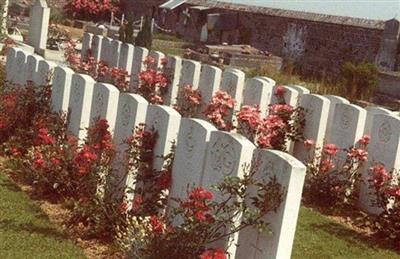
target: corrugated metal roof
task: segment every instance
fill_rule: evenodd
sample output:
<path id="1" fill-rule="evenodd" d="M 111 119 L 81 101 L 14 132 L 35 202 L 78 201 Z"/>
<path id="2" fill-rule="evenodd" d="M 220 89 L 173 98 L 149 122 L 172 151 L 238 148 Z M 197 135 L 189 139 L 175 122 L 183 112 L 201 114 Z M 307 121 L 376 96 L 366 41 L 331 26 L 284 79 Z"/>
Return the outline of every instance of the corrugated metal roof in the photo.
<path id="1" fill-rule="evenodd" d="M 175 8 L 185 3 L 187 1 L 185 0 L 169 0 L 169 1 L 161 5 L 160 8 L 170 9 L 170 10 Z"/>
<path id="2" fill-rule="evenodd" d="M 273 16 L 277 16 L 281 17 L 306 20 L 318 22 L 330 23 L 342 25 L 361 27 L 368 28 L 383 30 L 385 22 L 382 20 L 377 20 L 357 18 L 351 17 L 331 15 L 297 11 L 286 10 L 273 8 L 233 3 L 222 2 L 213 0 L 187 0 L 186 3 L 192 5 L 200 5 L 212 8 L 224 9 L 236 11 L 247 12 L 262 14 Z"/>

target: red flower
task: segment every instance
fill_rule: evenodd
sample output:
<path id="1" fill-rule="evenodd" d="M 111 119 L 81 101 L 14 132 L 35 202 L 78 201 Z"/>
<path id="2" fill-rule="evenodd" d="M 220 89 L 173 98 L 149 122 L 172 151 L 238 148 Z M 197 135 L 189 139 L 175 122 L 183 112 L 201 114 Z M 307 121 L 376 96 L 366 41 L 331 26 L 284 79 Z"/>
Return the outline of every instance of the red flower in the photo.
<path id="1" fill-rule="evenodd" d="M 315 141 L 311 140 L 312 139 L 308 139 L 303 142 L 305 147 L 307 148 L 305 149 L 310 149 L 315 146 Z"/>
<path id="2" fill-rule="evenodd" d="M 360 149 L 352 148 L 348 153 L 347 155 L 351 158 L 356 159 L 363 162 L 367 160 L 367 156 L 368 154 L 364 149 L 358 148 Z"/>
<path id="3" fill-rule="evenodd" d="M 335 167 L 331 159 L 325 159 L 321 161 L 320 167 L 320 171 L 321 173 L 325 173 L 331 170 Z"/>
<path id="4" fill-rule="evenodd" d="M 205 251 L 200 255 L 200 259 L 226 259 L 227 257 L 226 252 L 223 250 L 219 248 L 217 249 L 209 249 Z"/>
<path id="5" fill-rule="evenodd" d="M 284 86 L 277 86 L 275 91 L 275 95 L 282 97 L 283 97 L 286 92 L 286 90 Z"/>
<path id="6" fill-rule="evenodd" d="M 323 149 L 323 152 L 328 155 L 333 156 L 337 154 L 340 149 L 334 144 L 326 144 Z"/>
<path id="7" fill-rule="evenodd" d="M 202 187 L 197 187 L 196 189 L 195 187 L 189 195 L 189 199 L 198 200 L 212 200 L 213 198 L 213 193 L 210 192 L 206 190 Z"/>
<path id="8" fill-rule="evenodd" d="M 164 226 L 157 216 L 154 216 L 154 215 L 150 217 L 150 222 L 153 232 L 157 234 L 161 234 L 163 232 L 164 228 Z"/>
<path id="9" fill-rule="evenodd" d="M 365 145 L 365 146 L 369 144 L 370 140 L 370 136 L 368 135 L 364 135 L 359 141 L 360 144 Z"/>

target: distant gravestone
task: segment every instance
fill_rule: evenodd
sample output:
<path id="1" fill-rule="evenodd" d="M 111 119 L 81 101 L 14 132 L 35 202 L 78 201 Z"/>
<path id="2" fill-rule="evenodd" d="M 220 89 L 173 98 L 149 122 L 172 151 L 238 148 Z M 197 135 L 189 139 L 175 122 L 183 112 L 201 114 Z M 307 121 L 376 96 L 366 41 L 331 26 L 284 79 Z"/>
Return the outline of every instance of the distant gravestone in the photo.
<path id="1" fill-rule="evenodd" d="M 266 81 L 256 78 L 251 78 L 246 81 L 246 87 L 245 85 L 243 100 L 242 105 L 253 105 L 251 106 L 257 105 L 260 109 L 262 117 L 267 114 L 268 108 L 270 104 L 272 93 L 273 95 L 273 85 L 269 85 Z"/>
<path id="2" fill-rule="evenodd" d="M 112 42 L 111 40 L 111 49 L 109 61 L 109 67 L 111 68 L 118 67 L 119 63 L 120 56 L 121 54 L 121 48 L 122 42 L 117 40 L 113 40 Z"/>
<path id="3" fill-rule="evenodd" d="M 134 52 L 134 47 L 132 44 L 124 43 L 121 46 L 119 62 L 118 67 L 125 70 L 129 73 L 131 73 L 132 67 L 133 58 Z"/>
<path id="4" fill-rule="evenodd" d="M 172 184 L 170 193 L 170 197 L 183 199 L 187 197 L 187 191 L 191 190 L 194 186 L 200 186 L 200 183 L 204 169 L 204 164 L 206 157 L 206 151 L 208 143 L 209 142 L 211 133 L 218 130 L 213 125 L 205 121 L 198 119 L 182 118 L 178 138 L 178 144 L 176 148 L 175 158 L 174 160 L 172 172 Z"/>
<path id="5" fill-rule="evenodd" d="M 70 94 L 72 79 L 74 72 L 71 68 L 58 66 L 54 69 L 54 73 L 51 97 L 52 109 L 55 112 L 61 112 L 67 114 L 69 105 Z"/>
<path id="6" fill-rule="evenodd" d="M 182 89 L 186 85 L 191 85 L 194 89 L 198 89 L 199 84 L 201 67 L 201 63 L 196 61 L 185 59 L 183 59 L 182 62 L 181 76 L 180 77 L 179 88 Z"/>
<path id="7" fill-rule="evenodd" d="M 114 138 L 114 142 L 116 146 L 116 155 L 113 164 L 112 178 L 109 182 L 110 189 L 114 190 L 110 195 L 116 198 L 121 198 L 123 195 L 123 191 L 126 191 L 125 187 L 131 188 L 134 180 L 130 174 L 127 171 L 128 162 L 126 152 L 129 146 L 125 141 L 134 134 L 135 129 L 140 123 L 144 123 L 146 118 L 148 103 L 142 96 L 129 93 L 121 93 L 119 97 L 117 116 L 116 120 Z"/>
<path id="8" fill-rule="evenodd" d="M 46 48 L 47 41 L 48 35 L 48 31 L 50 16 L 50 9 L 47 4 L 45 0 L 36 0 L 36 1 L 31 9 L 30 14 L 30 20 L 29 35 L 28 40 L 29 38 L 29 44 L 35 48 L 35 52 L 39 53 L 39 54 L 43 55 Z"/>
<path id="9" fill-rule="evenodd" d="M 34 76 L 38 73 L 39 66 L 39 62 L 44 59 L 42 57 L 38 55 L 32 54 L 27 57 L 27 62 L 25 67 L 24 74 L 25 81 L 32 81 L 34 80 Z"/>
<path id="10" fill-rule="evenodd" d="M 374 107 L 368 107 L 366 108 L 367 112 L 367 114 L 364 132 L 365 135 L 370 135 L 373 125 L 373 120 L 375 115 L 380 114 L 392 115 L 393 113 L 389 110 L 381 107 L 377 107 L 373 106 Z"/>
<path id="11" fill-rule="evenodd" d="M 201 68 L 201 72 L 200 77 L 198 90 L 200 91 L 202 98 L 202 109 L 200 110 L 204 111 L 206 106 L 210 103 L 212 98 L 214 95 L 219 89 L 222 77 L 222 70 L 219 68 L 214 66 L 203 64 Z"/>
<path id="12" fill-rule="evenodd" d="M 144 71 L 145 70 L 145 66 L 143 63 L 149 52 L 148 49 L 141 47 L 135 47 L 132 65 L 131 76 L 130 86 L 130 90 L 134 91 L 138 88 L 140 83 L 139 76 L 140 72 Z"/>
<path id="13" fill-rule="evenodd" d="M 94 35 L 92 39 L 92 46 L 91 44 L 92 51 L 92 55 L 96 61 L 100 61 L 101 59 L 102 48 L 102 44 L 104 37 L 100 35 Z"/>
<path id="14" fill-rule="evenodd" d="M 118 102 L 120 92 L 116 87 L 110 84 L 104 83 L 96 83 L 94 86 L 93 95 L 90 118 L 90 126 L 93 126 L 97 119 L 106 119 L 109 125 L 109 130 L 113 135 L 116 121 Z"/>
<path id="15" fill-rule="evenodd" d="M 299 105 L 305 109 L 305 125 L 303 134 L 305 139 L 314 140 L 316 148 L 322 148 L 324 143 L 326 129 L 329 110 L 330 101 L 326 98 L 322 96 L 318 95 L 310 94 L 303 94 Z M 303 142 L 296 142 L 294 148 L 294 156 L 301 161 L 305 162 L 310 156 L 314 154 L 315 149 L 313 150 L 307 150 L 305 147 Z"/>
<path id="16" fill-rule="evenodd" d="M 90 113 L 93 91 L 94 86 L 95 82 L 94 79 L 87 75 L 79 74 L 74 74 L 72 77 L 72 81 L 71 88 L 69 104 L 70 116 L 68 127 L 68 131 L 73 135 L 79 138 L 81 141 L 85 139 L 87 130 L 89 126 L 90 120 Z"/>
<path id="17" fill-rule="evenodd" d="M 378 114 L 374 116 L 370 143 L 368 147 L 368 164 L 365 168 L 363 175 L 363 181 L 360 187 L 360 205 L 363 210 L 373 214 L 378 214 L 382 211 L 380 208 L 373 206 L 372 200 L 376 197 L 374 192 L 369 188 L 370 184 L 368 181 L 371 175 L 368 170 L 371 167 L 378 163 L 383 165 L 388 172 L 394 170 L 394 172 L 398 174 L 400 167 L 400 118 L 392 115 Z"/>
<path id="18" fill-rule="evenodd" d="M 154 169 L 157 171 L 161 171 L 163 168 L 165 160 L 164 157 L 172 152 L 173 142 L 177 142 L 178 133 L 181 119 L 181 115 L 177 111 L 170 107 L 159 105 L 149 105 L 146 117 L 146 129 L 155 131 L 158 136 L 156 145 L 154 149 Z"/>
<path id="19" fill-rule="evenodd" d="M 28 54 L 23 51 L 17 51 L 16 58 L 14 62 L 13 61 L 13 66 L 12 75 L 13 73 L 12 79 L 11 81 L 15 83 L 23 86 L 26 85 L 26 81 L 24 77 L 24 71 L 27 60 L 27 58 Z"/>
<path id="20" fill-rule="evenodd" d="M 296 159 L 288 154 L 280 151 L 262 149 L 258 149 L 254 152 L 253 165 L 254 178 L 260 181 L 270 182 L 271 177 L 276 177 L 277 182 L 283 187 L 283 195 L 281 204 L 276 212 L 271 212 L 264 216 L 263 220 L 270 223 L 269 227 L 273 233 L 269 234 L 261 233 L 253 227 L 240 231 L 236 258 L 278 259 L 290 259 L 291 255 L 301 201 L 303 187 L 306 171 L 306 167 Z M 252 185 L 248 190 L 248 194 L 252 196 L 256 195 L 258 188 Z M 250 199 L 245 201 L 251 203 Z"/>
<path id="21" fill-rule="evenodd" d="M 90 51 L 92 47 L 92 40 L 94 35 L 90 33 L 84 33 L 84 34 L 82 42 L 81 57 L 85 59 L 87 57 L 88 53 L 89 49 Z"/>
<path id="22" fill-rule="evenodd" d="M 331 133 L 328 142 L 337 145 L 339 148 L 346 149 L 356 144 L 357 141 L 360 140 L 363 135 L 365 125 L 366 115 L 366 110 L 356 105 L 350 104 L 336 104 L 336 105 Z M 346 155 L 344 151 L 340 151 L 338 154 L 338 158 L 339 168 L 341 165 L 346 159 Z"/>
<path id="23" fill-rule="evenodd" d="M 52 83 L 53 78 L 54 68 L 57 66 L 56 63 L 50 61 L 44 60 L 40 60 L 39 63 L 38 68 L 38 72 L 34 74 L 33 80 L 36 85 L 38 86 L 42 86 L 47 85 Z"/>
<path id="24" fill-rule="evenodd" d="M 7 52 L 6 69 L 6 80 L 12 82 L 13 80 L 13 75 L 14 63 L 16 60 L 17 55 L 18 51 L 22 51 L 19 49 L 14 47 L 10 47 Z"/>
<path id="25" fill-rule="evenodd" d="M 327 127 L 325 137 L 327 141 L 330 137 L 330 135 L 333 123 L 334 115 L 336 104 L 340 103 L 345 104 L 350 104 L 350 102 L 346 99 L 342 97 L 333 95 L 325 95 L 324 97 L 330 100 L 330 104 L 328 118 Z"/>
<path id="26" fill-rule="evenodd" d="M 223 202 L 228 197 L 220 193 L 211 189 L 212 186 L 222 183 L 226 177 L 236 177 L 243 178 L 244 174 L 248 173 L 245 169 L 250 167 L 253 153 L 255 146 L 246 138 L 238 134 L 219 131 L 215 131 L 211 133 L 210 141 L 207 149 L 204 173 L 201 182 L 204 188 L 213 192 L 215 202 Z M 219 247 L 228 252 L 231 258 L 235 258 L 236 250 L 236 244 L 238 240 L 238 232 L 224 239 L 213 244 L 213 247 Z M 235 218 L 233 222 L 240 223 L 240 218 Z M 226 229 L 221 231 L 228 231 Z"/>
<path id="27" fill-rule="evenodd" d="M 164 71 L 166 75 L 169 80 L 168 85 L 168 91 L 166 95 L 165 97 L 164 95 L 164 101 L 165 105 L 171 105 L 176 104 L 179 88 L 179 82 L 181 73 L 182 65 L 182 60 L 180 57 L 174 56 L 169 56 L 167 59 L 167 63 L 164 69 Z"/>
<path id="28" fill-rule="evenodd" d="M 288 85 L 287 87 L 291 88 L 299 92 L 300 95 L 309 94 L 311 93 L 310 90 L 302 86 L 298 85 Z"/>
<path id="29" fill-rule="evenodd" d="M 111 61 L 112 52 L 112 48 L 111 43 L 112 43 L 112 39 L 107 37 L 104 37 L 102 40 L 101 50 L 100 59 L 100 60 L 104 62 L 108 65 L 110 65 Z"/>

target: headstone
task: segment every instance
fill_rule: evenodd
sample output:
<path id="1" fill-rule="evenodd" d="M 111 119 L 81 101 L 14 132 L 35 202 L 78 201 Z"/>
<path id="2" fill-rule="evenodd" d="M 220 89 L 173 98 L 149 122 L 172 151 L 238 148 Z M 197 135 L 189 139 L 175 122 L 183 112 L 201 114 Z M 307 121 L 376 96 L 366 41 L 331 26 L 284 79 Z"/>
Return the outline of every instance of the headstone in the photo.
<path id="1" fill-rule="evenodd" d="M 14 62 L 16 62 L 17 53 L 22 50 L 14 47 L 10 47 L 7 52 L 6 69 L 6 80 L 12 82 L 13 80 L 14 70 Z"/>
<path id="2" fill-rule="evenodd" d="M 139 76 L 140 73 L 145 70 L 145 66 L 143 63 L 149 52 L 148 49 L 140 47 L 135 47 L 132 65 L 131 76 L 130 86 L 130 90 L 134 91 L 138 88 L 140 83 Z"/>
<path id="3" fill-rule="evenodd" d="M 24 69 L 25 69 L 24 74 L 25 81 L 32 81 L 34 80 L 34 76 L 38 73 L 39 66 L 39 62 L 43 60 L 43 58 L 42 57 L 38 55 L 32 54 L 27 57 L 27 62 Z"/>
<path id="4" fill-rule="evenodd" d="M 158 136 L 156 145 L 154 149 L 154 169 L 157 171 L 162 171 L 164 164 L 164 156 L 165 156 L 171 153 L 173 147 L 173 143 L 177 141 L 178 133 L 181 119 L 181 115 L 177 111 L 170 107 L 159 105 L 149 105 L 146 117 L 146 129 L 155 131 Z"/>
<path id="5" fill-rule="evenodd" d="M 159 51 L 157 51 L 151 50 L 149 54 L 150 57 L 154 58 L 155 62 L 153 67 L 150 68 L 157 70 L 160 70 L 162 67 L 163 66 L 162 61 L 165 57 L 165 54 Z"/>
<path id="6" fill-rule="evenodd" d="M 113 40 L 112 42 L 111 40 L 111 49 L 109 63 L 109 67 L 111 68 L 118 67 L 119 63 L 120 56 L 121 52 L 121 48 L 122 42 L 117 40 Z"/>
<path id="7" fill-rule="evenodd" d="M 71 88 L 69 104 L 70 114 L 70 118 L 68 127 L 68 131 L 73 135 L 79 138 L 81 141 L 85 139 L 87 130 L 89 126 L 90 120 L 90 114 L 92 98 L 94 85 L 95 83 L 94 79 L 87 75 L 79 74 L 74 74 L 72 77 L 72 81 Z"/>
<path id="8" fill-rule="evenodd" d="M 34 83 L 38 86 L 44 86 L 52 83 L 53 79 L 54 68 L 57 66 L 55 62 L 44 60 L 44 59 L 39 61 L 38 70 L 38 72 L 34 74 L 33 79 Z"/>
<path id="9" fill-rule="evenodd" d="M 303 134 L 305 139 L 314 140 L 316 148 L 322 148 L 324 143 L 326 129 L 329 110 L 330 102 L 327 98 L 319 95 L 309 94 L 303 94 L 299 105 L 305 109 L 305 125 Z M 311 150 L 307 150 L 303 142 L 296 142 L 294 148 L 294 156 L 301 161 L 305 162 L 311 154 L 315 157 L 314 153 L 315 149 Z"/>
<path id="10" fill-rule="evenodd" d="M 164 71 L 166 75 L 169 80 L 168 85 L 168 91 L 166 95 L 165 97 L 164 95 L 164 101 L 165 105 L 169 105 L 170 106 L 174 104 L 176 105 L 179 88 L 179 83 L 181 72 L 182 64 L 182 60 L 180 57 L 176 56 L 169 56 L 167 60 L 167 63 L 164 69 Z"/>
<path id="11" fill-rule="evenodd" d="M 81 57 L 85 59 L 88 53 L 87 53 L 90 48 L 91 50 L 93 36 L 94 36 L 93 34 L 89 33 L 85 32 L 87 33 L 84 33 L 82 42 Z"/>
<path id="12" fill-rule="evenodd" d="M 372 106 L 366 108 L 367 112 L 366 122 L 365 124 L 364 135 L 370 135 L 373 125 L 372 126 L 373 120 L 375 115 L 380 114 L 392 115 L 393 114 L 390 110 L 380 107 Z"/>
<path id="13" fill-rule="evenodd" d="M 101 59 L 102 48 L 102 44 L 104 37 L 100 35 L 94 35 L 92 39 L 92 54 L 94 58 L 96 61 L 100 61 Z"/>
<path id="14" fill-rule="evenodd" d="M 119 95 L 120 93 L 118 89 L 114 86 L 110 84 L 104 83 L 96 83 L 94 86 L 92 103 L 91 103 L 90 126 L 93 126 L 97 119 L 106 119 L 109 125 L 109 130 L 113 136 L 114 132 L 117 113 Z"/>
<path id="15" fill-rule="evenodd" d="M 58 66 L 54 69 L 54 73 L 51 97 L 52 109 L 55 112 L 61 112 L 67 114 L 68 112 L 69 103 L 71 87 L 72 79 L 74 72 L 71 68 Z"/>
<path id="16" fill-rule="evenodd" d="M 30 16 L 29 40 L 29 44 L 34 47 L 36 52 L 40 54 L 44 54 L 44 50 L 46 49 L 47 40 L 48 36 L 48 31 L 50 15 L 50 9 L 47 4 L 45 0 L 36 0 L 36 1 L 32 8 L 31 7 Z"/>
<path id="17" fill-rule="evenodd" d="M 331 102 L 330 104 L 328 118 L 327 127 L 325 137 L 327 141 L 330 137 L 330 133 L 332 128 L 334 115 L 335 108 L 338 103 L 346 104 L 350 104 L 350 102 L 346 99 L 342 97 L 333 95 L 323 95 Z"/>
<path id="18" fill-rule="evenodd" d="M 277 258 L 282 259 L 290 259 L 291 255 L 301 201 L 303 187 L 306 171 L 306 167 L 296 159 L 288 154 L 280 151 L 262 149 L 258 149 L 254 152 L 253 167 L 254 173 L 254 178 L 260 181 L 264 180 L 268 182 L 272 177 L 276 177 L 277 182 L 282 186 L 284 192 L 281 204 L 276 212 L 271 212 L 264 216 L 263 220 L 271 224 L 269 226 L 272 232 L 271 234 L 260 233 L 256 228 L 252 227 L 240 231 L 236 258 L 246 258 L 269 259 Z M 253 196 L 257 194 L 257 187 L 253 186 L 249 188 L 249 194 Z M 252 203 L 248 199 L 247 202 Z"/>
<path id="19" fill-rule="evenodd" d="M 26 81 L 24 77 L 24 69 L 26 65 L 27 59 L 28 54 L 23 51 L 17 51 L 16 58 L 14 62 L 13 61 L 13 66 L 12 75 L 13 73 L 12 79 L 11 81 L 17 84 L 24 86 L 26 85 Z"/>
<path id="20" fill-rule="evenodd" d="M 368 165 L 365 169 L 363 175 L 363 182 L 360 188 L 360 205 L 363 210 L 373 214 L 378 214 L 382 211 L 380 208 L 373 206 L 372 200 L 375 199 L 375 193 L 370 189 L 368 180 L 370 176 L 368 169 L 378 163 L 382 164 L 386 169 L 389 172 L 393 170 L 398 173 L 400 169 L 400 118 L 395 116 L 383 114 L 378 114 L 374 116 L 370 143 L 368 147 Z"/>
<path id="21" fill-rule="evenodd" d="M 327 143 L 336 144 L 339 148 L 346 149 L 356 144 L 357 141 L 360 140 L 363 135 L 365 125 L 366 115 L 366 110 L 356 105 L 350 104 L 336 104 L 336 105 L 331 133 Z M 344 151 L 340 151 L 337 156 L 338 160 L 339 168 L 341 165 L 346 159 L 346 155 Z"/>
<path id="22" fill-rule="evenodd" d="M 286 91 L 284 95 L 284 99 L 286 104 L 290 105 L 293 107 L 297 107 L 299 102 L 299 91 L 298 91 L 293 88 L 291 88 L 286 86 L 282 86 Z M 274 89 L 274 93 L 272 97 L 272 104 L 277 104 L 279 101 L 278 97 L 275 94 L 278 85 L 275 85 Z"/>
<path id="23" fill-rule="evenodd" d="M 243 96 L 243 92 L 245 80 L 245 73 L 239 70 L 232 70 L 228 69 L 223 72 L 222 79 L 220 87 L 220 90 L 223 91 L 227 92 L 236 102 L 235 101 L 234 111 L 232 115 L 231 114 L 231 119 L 234 126 L 236 125 L 236 123 L 235 112 L 240 110 L 241 105 Z"/>
<path id="24" fill-rule="evenodd" d="M 288 85 L 287 87 L 291 88 L 298 91 L 300 95 L 309 94 L 311 93 L 310 90 L 302 86 L 298 85 Z"/>
<path id="25" fill-rule="evenodd" d="M 183 59 L 182 62 L 181 76 L 180 77 L 179 88 L 182 89 L 186 85 L 192 85 L 193 89 L 198 89 L 199 84 L 201 67 L 201 63 L 196 61 L 185 59 Z"/>
<path id="26" fill-rule="evenodd" d="M 134 47 L 132 44 L 124 43 L 121 46 L 119 62 L 118 67 L 125 70 L 129 73 L 131 73 L 132 68 L 132 64 L 134 52 Z"/>
<path id="27" fill-rule="evenodd" d="M 211 133 L 210 141 L 207 148 L 205 167 L 201 183 L 204 188 L 214 193 L 214 201 L 221 202 L 228 197 L 211 189 L 212 186 L 222 183 L 226 177 L 237 177 L 242 178 L 246 172 L 246 168 L 250 168 L 253 153 L 255 146 L 246 138 L 238 134 L 219 131 L 215 131 Z M 221 248 L 228 252 L 231 258 L 235 258 L 236 248 L 235 244 L 238 242 L 238 233 L 231 235 L 223 240 L 216 242 L 213 246 Z M 235 222 L 239 223 L 241 218 L 236 218 Z"/>
<path id="28" fill-rule="evenodd" d="M 222 70 L 219 68 L 214 66 L 203 64 L 201 68 L 201 71 L 199 85 L 198 90 L 200 91 L 202 98 L 202 107 L 201 111 L 204 111 L 206 106 L 210 103 L 212 98 L 214 95 L 219 89 L 222 77 Z"/>
<path id="29" fill-rule="evenodd" d="M 251 78 L 246 81 L 246 87 L 245 85 L 243 100 L 242 105 L 258 105 L 260 109 L 261 113 L 263 117 L 267 114 L 268 108 L 270 104 L 271 98 L 273 94 L 273 85 L 269 85 L 266 81 L 256 78 Z"/>
<path id="30" fill-rule="evenodd" d="M 206 156 L 206 151 L 208 143 L 209 142 L 211 133 L 218 130 L 213 125 L 203 120 L 198 119 L 182 118 L 178 138 L 178 143 L 176 150 L 172 172 L 172 184 L 170 194 L 169 192 L 170 197 L 184 199 L 187 197 L 187 193 L 195 186 L 200 186 L 200 182 L 204 171 L 204 164 Z"/>
<path id="31" fill-rule="evenodd" d="M 125 152 L 129 148 L 125 141 L 134 134 L 135 129 L 140 123 L 144 123 L 146 118 L 148 103 L 142 96 L 129 93 L 121 93 L 119 97 L 118 107 L 114 137 L 114 142 L 116 146 L 116 155 L 113 164 L 112 178 L 109 182 L 109 186 L 113 189 L 112 197 L 120 198 L 123 194 L 121 191 L 125 189 L 124 187 L 132 187 L 134 180 L 127 172 L 128 160 Z"/>
<path id="32" fill-rule="evenodd" d="M 108 65 L 110 65 L 111 57 L 112 53 L 112 49 L 111 42 L 112 44 L 112 39 L 107 37 L 104 37 L 102 40 L 101 51 L 100 60 L 104 62 Z"/>

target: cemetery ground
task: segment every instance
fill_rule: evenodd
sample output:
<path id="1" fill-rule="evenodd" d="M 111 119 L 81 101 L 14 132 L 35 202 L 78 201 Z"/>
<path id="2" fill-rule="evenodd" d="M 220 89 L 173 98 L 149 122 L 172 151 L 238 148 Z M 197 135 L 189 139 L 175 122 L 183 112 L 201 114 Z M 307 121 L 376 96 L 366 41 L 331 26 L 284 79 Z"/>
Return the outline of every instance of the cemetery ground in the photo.
<path id="1" fill-rule="evenodd" d="M 40 197 L 30 197 L 29 187 L 11 180 L 3 171 L 0 175 L 0 258 L 27 258 L 33 255 L 37 258 L 110 258 L 110 254 L 115 258 L 119 258 L 112 244 L 108 243 L 108 247 L 98 240 L 92 239 L 84 241 L 70 231 L 66 235 L 64 224 L 68 217 L 68 210 L 59 205 L 54 204 Z M 358 230 L 338 218 L 327 217 L 314 209 L 303 206 L 300 211 L 292 258 L 347 258 L 400 258 L 398 254 L 377 240 L 367 237 Z"/>

